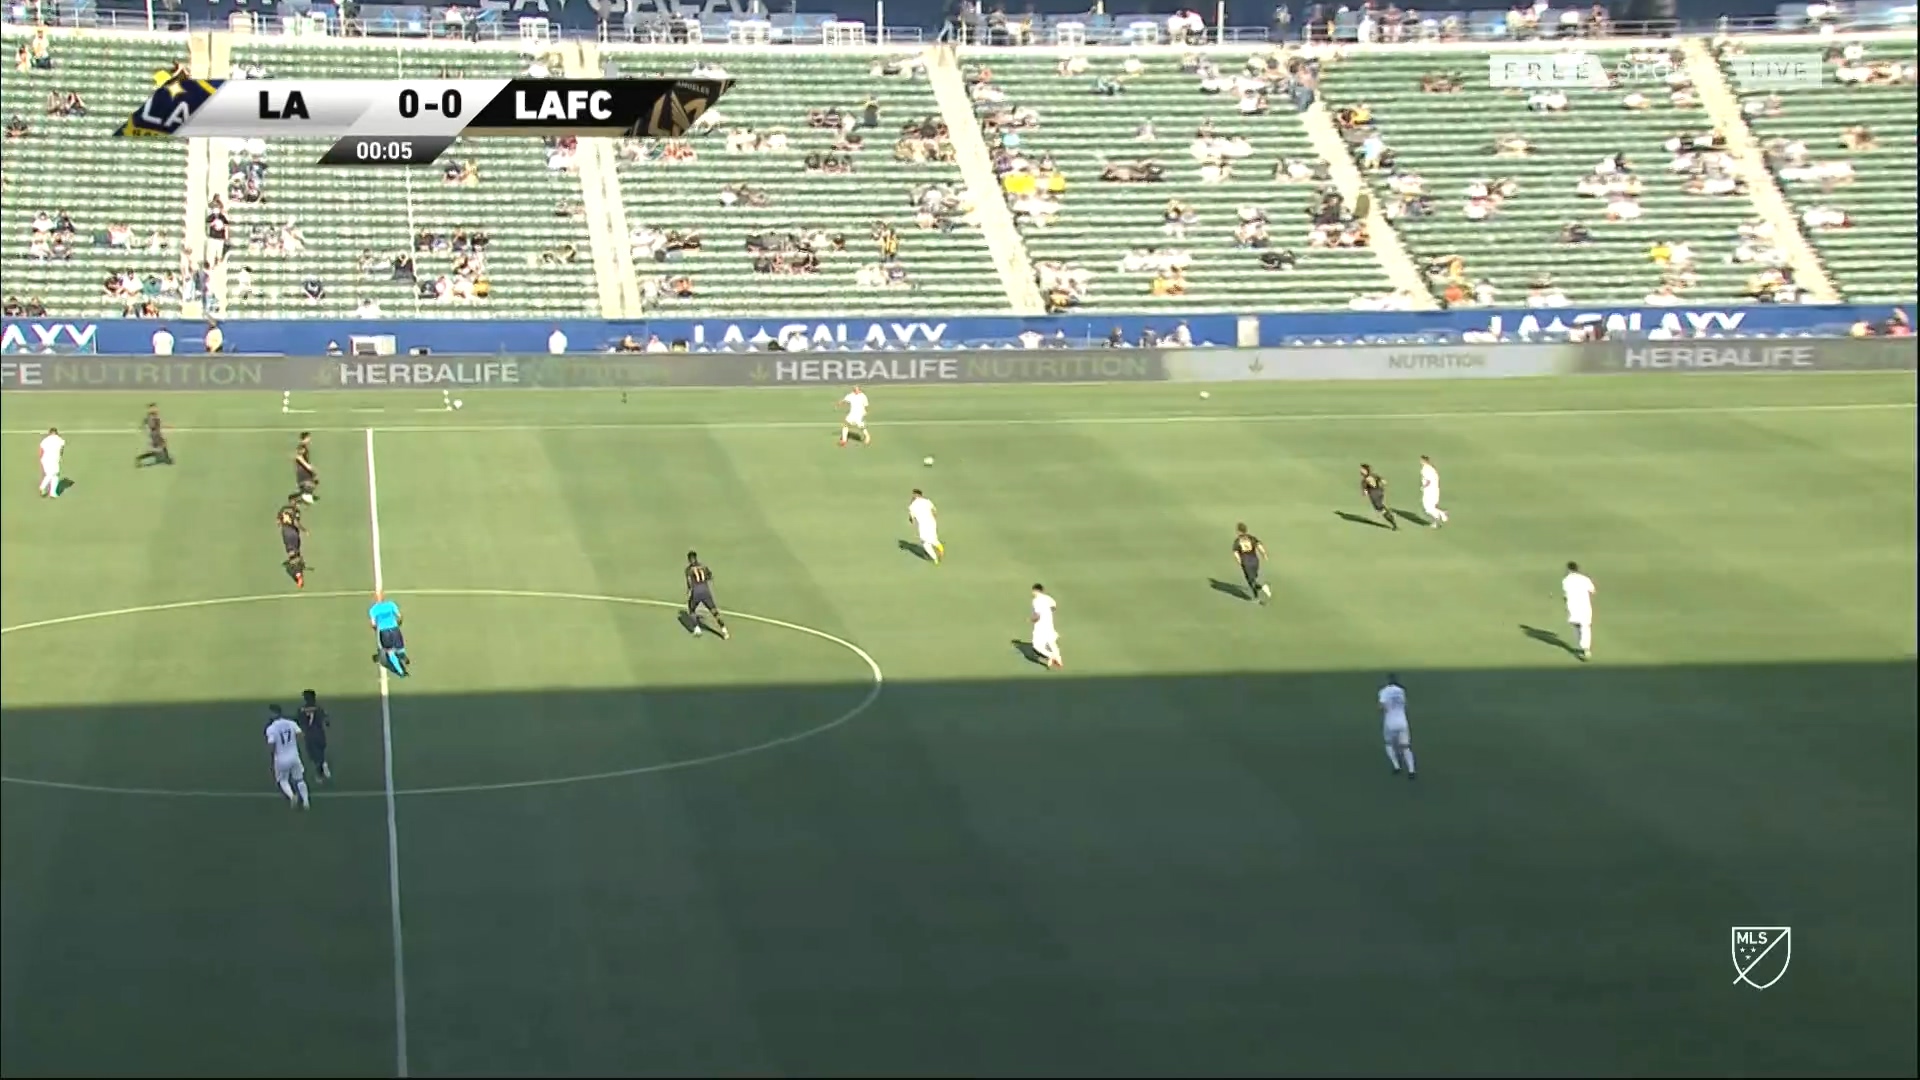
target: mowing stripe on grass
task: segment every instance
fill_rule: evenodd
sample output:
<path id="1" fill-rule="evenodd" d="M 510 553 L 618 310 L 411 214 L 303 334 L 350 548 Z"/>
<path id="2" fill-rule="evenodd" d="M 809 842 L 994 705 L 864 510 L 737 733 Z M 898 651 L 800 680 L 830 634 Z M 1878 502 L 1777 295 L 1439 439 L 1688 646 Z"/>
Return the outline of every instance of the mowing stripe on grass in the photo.
<path id="1" fill-rule="evenodd" d="M 1437 420 L 1575 419 L 1590 418 L 1831 413 L 1915 410 L 1916 402 L 1868 402 L 1852 403 L 1558 409 L 1337 413 L 1172 413 L 1154 416 L 902 418 L 890 427 L 1119 426 L 1242 423 L 1423 422 Z M 640 422 L 453 424 L 386 425 L 373 429 L 381 433 L 458 433 L 578 431 L 734 431 L 819 429 L 820 421 Z M 290 429 L 286 426 L 172 427 L 179 433 L 280 434 Z M 63 432 L 72 435 L 125 435 L 124 429 L 73 429 Z M 317 427 L 301 425 L 302 430 L 327 433 L 362 432 L 366 427 Z M 44 435 L 41 429 L 6 429 L 4 435 Z"/>

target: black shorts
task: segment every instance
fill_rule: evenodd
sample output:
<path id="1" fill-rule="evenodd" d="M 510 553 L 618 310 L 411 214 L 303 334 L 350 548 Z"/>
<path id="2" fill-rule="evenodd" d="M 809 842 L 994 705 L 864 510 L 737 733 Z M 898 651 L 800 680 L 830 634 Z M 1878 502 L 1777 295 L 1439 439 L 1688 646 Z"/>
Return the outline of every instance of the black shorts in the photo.
<path id="1" fill-rule="evenodd" d="M 380 648 L 384 650 L 402 650 L 406 647 L 401 629 L 396 627 L 377 630 L 377 641 Z"/>
<path id="2" fill-rule="evenodd" d="M 296 469 L 296 483 L 297 487 L 304 489 L 317 486 L 317 479 L 315 475 L 308 471 L 300 469 Z"/>
<path id="3" fill-rule="evenodd" d="M 316 740 L 309 736 L 306 743 L 309 757 L 313 765 L 317 768 L 323 765 L 326 761 L 327 747 L 325 740 Z"/>
<path id="4" fill-rule="evenodd" d="M 718 606 L 710 589 L 703 587 L 699 587 L 690 591 L 687 603 L 687 611 L 691 614 L 703 607 L 714 614 L 719 614 Z"/>
<path id="5" fill-rule="evenodd" d="M 1383 512 L 1387 509 L 1384 495 L 1379 493 L 1372 493 L 1368 497 L 1372 507 L 1376 512 Z"/>
<path id="6" fill-rule="evenodd" d="M 166 440 L 161 434 L 150 434 L 150 448 L 154 450 L 160 450 L 166 448 Z"/>
<path id="7" fill-rule="evenodd" d="M 282 529 L 283 545 L 288 556 L 290 557 L 299 555 L 301 551 L 301 538 L 297 530 Z"/>
<path id="8" fill-rule="evenodd" d="M 1242 571 L 1248 586 L 1257 590 L 1263 583 L 1261 565 L 1257 562 L 1250 562 L 1242 560 L 1241 565 Z"/>

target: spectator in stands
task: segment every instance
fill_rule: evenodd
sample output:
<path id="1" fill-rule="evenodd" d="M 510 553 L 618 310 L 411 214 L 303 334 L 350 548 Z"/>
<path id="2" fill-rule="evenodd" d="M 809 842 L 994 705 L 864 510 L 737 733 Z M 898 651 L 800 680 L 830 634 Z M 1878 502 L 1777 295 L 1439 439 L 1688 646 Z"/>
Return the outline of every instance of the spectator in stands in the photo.
<path id="1" fill-rule="evenodd" d="M 1845 210 L 1816 204 L 1802 212 L 1802 223 L 1809 230 L 1824 230 L 1849 228 L 1854 223 Z"/>
<path id="2" fill-rule="evenodd" d="M 1866 125 L 1855 125 L 1842 130 L 1840 137 L 1841 145 L 1849 151 L 1857 153 L 1873 152 L 1879 148 L 1878 140 Z"/>
<path id="3" fill-rule="evenodd" d="M 1428 94 L 1457 94 L 1463 89 L 1463 78 L 1453 71 L 1445 73 L 1428 73 L 1421 76 L 1419 84 L 1420 92 Z"/>
<path id="4" fill-rule="evenodd" d="M 30 67 L 37 70 L 53 70 L 54 64 L 48 31 L 44 26 L 36 29 L 26 47 Z"/>
<path id="5" fill-rule="evenodd" d="M 25 313 L 24 306 L 17 296 L 8 295 L 0 306 L 0 316 L 11 317 L 22 317 Z"/>
<path id="6" fill-rule="evenodd" d="M 82 117 L 88 114 L 88 106 L 76 91 L 50 91 L 47 96 L 45 111 L 48 116 L 57 117 Z"/>
<path id="7" fill-rule="evenodd" d="M 1526 106 L 1530 111 L 1538 113 L 1559 113 L 1567 111 L 1570 103 L 1567 95 L 1562 89 L 1551 87 L 1543 87 L 1533 91 L 1527 99 Z"/>
<path id="8" fill-rule="evenodd" d="M 1297 257 L 1290 249 L 1264 250 L 1260 256 L 1260 265 L 1263 270 L 1280 272 L 1289 271 L 1295 268 L 1297 264 Z"/>
<path id="9" fill-rule="evenodd" d="M 30 131 L 29 123 L 23 118 L 16 115 L 8 118 L 4 130 L 4 138 L 9 141 L 25 139 Z"/>
<path id="10" fill-rule="evenodd" d="M 324 284 L 318 276 L 310 272 L 302 281 L 301 288 L 303 294 L 309 302 L 316 304 L 325 299 L 326 291 Z"/>
<path id="11" fill-rule="evenodd" d="M 1550 276 L 1544 276 L 1531 283 L 1527 299 L 1527 308 L 1563 308 L 1569 306 L 1570 301 L 1566 294 L 1552 280 Z"/>
<path id="12" fill-rule="evenodd" d="M 354 311 L 354 316 L 358 318 L 380 318 L 383 313 L 381 307 L 374 298 L 366 297 L 361 300 Z"/>
<path id="13" fill-rule="evenodd" d="M 1895 308 L 1882 326 L 1881 333 L 1886 336 L 1895 337 L 1903 337 L 1912 336 L 1913 330 L 1909 316 L 1904 308 Z"/>

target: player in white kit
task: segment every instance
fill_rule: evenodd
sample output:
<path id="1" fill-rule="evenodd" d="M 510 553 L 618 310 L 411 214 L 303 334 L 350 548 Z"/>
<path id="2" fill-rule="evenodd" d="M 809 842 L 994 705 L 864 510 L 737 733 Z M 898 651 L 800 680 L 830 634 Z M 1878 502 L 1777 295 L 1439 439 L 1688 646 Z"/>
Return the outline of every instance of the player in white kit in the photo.
<path id="1" fill-rule="evenodd" d="M 1049 669 L 1064 668 L 1059 641 L 1059 636 L 1054 620 L 1057 603 L 1045 590 L 1043 585 L 1036 583 L 1032 588 L 1031 620 L 1032 648 L 1045 662 Z"/>
<path id="2" fill-rule="evenodd" d="M 1420 479 L 1423 510 L 1430 527 L 1437 528 L 1448 521 L 1450 516 L 1440 505 L 1440 475 L 1428 456 L 1422 455 L 1420 459 Z"/>
<path id="3" fill-rule="evenodd" d="M 939 538 L 936 506 L 919 489 L 913 489 L 912 498 L 907 509 L 909 520 L 916 528 L 920 545 L 930 561 L 937 565 L 944 555 L 944 547 Z"/>
<path id="4" fill-rule="evenodd" d="M 863 445 L 871 445 L 871 436 L 866 424 L 866 417 L 869 406 L 869 399 L 860 387 L 856 386 L 840 402 L 847 410 L 838 444 L 842 447 L 846 447 L 850 436 L 856 436 Z"/>
<path id="5" fill-rule="evenodd" d="M 1566 565 L 1567 573 L 1562 582 L 1568 621 L 1575 631 L 1577 642 L 1577 655 L 1582 661 L 1590 660 L 1592 651 L 1593 597 L 1597 590 L 1593 581 L 1580 571 L 1578 564 L 1570 561 Z"/>
<path id="6" fill-rule="evenodd" d="M 51 428 L 39 444 L 39 457 L 43 474 L 38 493 L 43 497 L 59 497 L 61 493 L 61 465 L 65 441 L 55 428 Z"/>
<path id="7" fill-rule="evenodd" d="M 299 747 L 301 730 L 297 722 L 285 716 L 277 704 L 270 707 L 270 721 L 265 730 L 265 739 L 271 751 L 275 783 L 286 797 L 290 805 L 304 809 L 309 806 L 309 794 Z"/>
<path id="8" fill-rule="evenodd" d="M 1416 764 L 1410 741 L 1410 732 L 1406 712 L 1406 694 L 1396 675 L 1389 674 L 1386 682 L 1379 691 L 1378 700 L 1383 722 L 1383 739 L 1387 756 L 1394 775 L 1404 772 L 1409 780 L 1416 779 Z"/>

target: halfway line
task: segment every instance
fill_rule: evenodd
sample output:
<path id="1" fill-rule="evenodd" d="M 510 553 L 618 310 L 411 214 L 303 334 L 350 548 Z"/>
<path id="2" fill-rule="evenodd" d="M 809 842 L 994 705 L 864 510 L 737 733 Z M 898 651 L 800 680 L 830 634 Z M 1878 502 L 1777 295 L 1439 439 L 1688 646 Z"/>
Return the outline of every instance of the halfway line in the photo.
<path id="1" fill-rule="evenodd" d="M 386 818 L 391 938 L 392 943 L 397 1077 L 409 1077 L 408 1033 L 404 952 L 404 938 L 401 902 L 399 848 L 389 675 L 383 662 L 379 672 L 379 693 L 384 761 L 384 797 Z M 384 581 L 375 453 L 375 431 L 367 427 L 365 441 L 373 583 L 376 596 L 384 596 Z"/>
<path id="2" fill-rule="evenodd" d="M 903 418 L 892 422 L 897 427 L 1111 426 L 1239 423 L 1395 422 L 1444 420 L 1557 419 L 1705 415 L 1755 415 L 1839 412 L 1912 411 L 1916 402 L 1866 402 L 1856 403 L 1495 410 L 1340 413 L 1175 413 L 1153 416 Z M 612 423 L 395 424 L 368 430 L 362 427 L 258 426 L 175 427 L 170 430 L 186 433 L 281 434 L 295 427 L 316 432 L 453 433 L 652 430 L 665 431 L 708 430 L 712 431 L 809 430 L 821 428 L 819 421 L 780 421 L 656 422 L 640 421 Z M 62 431 L 72 435 L 123 435 L 124 429 L 75 429 Z M 44 435 L 41 429 L 7 429 L 0 435 Z"/>

